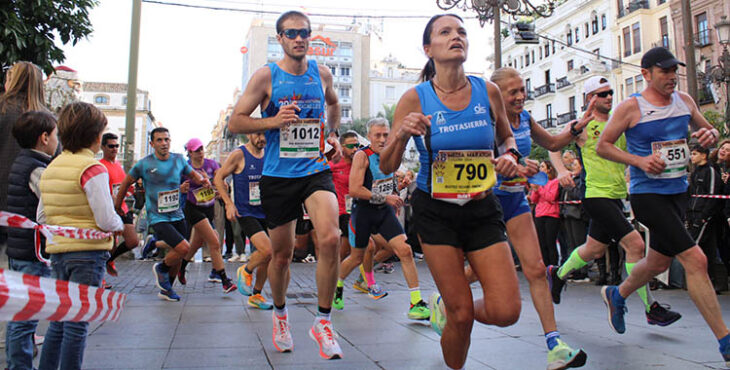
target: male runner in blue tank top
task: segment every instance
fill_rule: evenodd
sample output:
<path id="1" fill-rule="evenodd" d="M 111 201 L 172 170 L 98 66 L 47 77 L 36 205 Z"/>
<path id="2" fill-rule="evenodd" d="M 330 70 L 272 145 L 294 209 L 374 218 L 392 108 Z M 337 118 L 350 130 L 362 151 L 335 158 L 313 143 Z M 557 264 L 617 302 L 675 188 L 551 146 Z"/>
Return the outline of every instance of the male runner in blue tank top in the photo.
<path id="1" fill-rule="evenodd" d="M 226 217 L 231 221 L 237 221 L 241 227 L 244 238 L 248 237 L 252 244 L 256 246 L 256 251 L 252 253 L 247 263 L 237 269 L 237 286 L 240 293 L 249 297 L 248 302 L 249 306 L 266 310 L 272 309 L 272 305 L 265 300 L 261 293 L 267 277 L 267 272 L 271 255 L 271 242 L 267 233 L 264 214 L 261 204 L 259 184 L 263 168 L 263 159 L 266 140 L 263 132 L 247 134 L 248 142 L 231 152 L 221 168 L 216 172 L 214 183 L 218 189 L 223 189 L 225 180 L 231 174 L 233 178 L 234 200 L 225 192 L 220 192 L 221 198 L 225 204 Z M 256 282 L 253 284 L 253 273 L 256 269 Z"/>
<path id="2" fill-rule="evenodd" d="M 276 23 L 277 38 L 284 52 L 284 58 L 261 68 L 253 74 L 230 119 L 229 128 L 234 133 L 249 133 L 265 130 L 267 143 L 264 158 L 263 176 L 260 182 L 261 200 L 271 237 L 273 252 L 268 276 L 275 308 L 273 315 L 273 342 L 278 351 L 287 352 L 294 349 L 285 305 L 286 293 L 289 280 L 289 266 L 293 251 L 296 220 L 302 213 L 302 202 L 306 206 L 317 234 L 319 251 L 317 267 L 318 312 L 308 335 L 318 343 L 320 356 L 326 359 L 341 358 L 342 352 L 335 338 L 330 315 L 337 277 L 339 258 L 339 235 L 337 198 L 327 158 L 323 152 L 325 141 L 334 147 L 334 156 L 339 155 L 340 145 L 336 137 L 341 114 L 330 68 L 306 59 L 312 27 L 307 16 L 298 11 L 290 11 L 281 15 Z M 260 106 L 263 118 L 257 119 L 250 116 Z M 328 129 L 325 135 L 324 127 L 326 122 Z"/>
<path id="3" fill-rule="evenodd" d="M 414 320 L 426 320 L 430 318 L 430 312 L 420 293 L 418 275 L 411 247 L 406 241 L 405 233 L 393 209 L 402 205 L 402 200 L 397 193 L 397 182 L 392 174 L 386 175 L 379 169 L 381 151 L 384 147 L 390 130 L 388 121 L 382 118 L 375 118 L 367 123 L 367 136 L 372 145 L 360 150 L 354 155 L 349 184 L 349 193 L 354 199 L 350 223 L 349 241 L 353 248 L 350 255 L 341 263 L 340 279 L 344 280 L 362 261 L 372 235 L 379 234 L 387 242 L 386 248 L 392 250 L 401 261 L 404 276 L 410 292 L 410 304 L 407 318 Z M 381 292 L 374 292 L 377 283 L 369 288 L 369 295 L 375 299 L 385 295 Z"/>
<path id="4" fill-rule="evenodd" d="M 730 365 L 730 334 L 723 320 L 719 304 L 707 272 L 707 258 L 684 227 L 683 217 L 687 204 L 687 168 L 689 161 L 689 149 L 687 143 L 687 135 L 690 123 L 694 131 L 692 135 L 702 146 L 709 147 L 715 143 L 719 134 L 704 118 L 693 99 L 687 93 L 676 91 L 678 65 L 684 65 L 665 48 L 657 47 L 648 51 L 641 59 L 642 74 L 647 84 L 647 88 L 619 104 L 607 125 L 597 144 L 597 153 L 604 158 L 630 166 L 630 201 L 636 219 L 650 229 L 650 249 L 645 257 L 638 262 L 629 276 L 620 286 L 605 286 L 602 290 L 602 297 L 608 309 L 609 324 L 618 334 L 625 331 L 624 315 L 626 311 L 625 298 L 644 285 L 655 276 L 668 269 L 675 256 L 685 268 L 687 284 L 690 296 L 720 344 L 720 351 L 727 365 Z M 613 144 L 625 133 L 628 153 L 619 149 Z"/>

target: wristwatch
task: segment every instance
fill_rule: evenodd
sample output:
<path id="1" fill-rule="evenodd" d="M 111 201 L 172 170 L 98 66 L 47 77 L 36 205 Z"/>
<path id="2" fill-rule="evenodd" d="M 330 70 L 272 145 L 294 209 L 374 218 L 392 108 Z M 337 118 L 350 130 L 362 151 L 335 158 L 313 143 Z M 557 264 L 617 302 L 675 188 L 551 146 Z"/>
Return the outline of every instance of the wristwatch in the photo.
<path id="1" fill-rule="evenodd" d="M 525 165 L 525 162 L 523 157 L 517 149 L 513 148 L 509 148 L 507 152 L 508 154 L 512 155 L 515 159 L 516 162 L 521 165 Z"/>
<path id="2" fill-rule="evenodd" d="M 329 137 L 332 133 L 336 134 L 334 135 L 339 138 L 339 132 L 337 128 L 328 128 L 326 132 L 326 136 Z"/>
<path id="3" fill-rule="evenodd" d="M 579 122 L 578 120 L 574 120 L 570 125 L 570 133 L 572 136 L 576 136 L 580 135 L 583 131 L 583 129 L 577 130 L 575 129 L 575 125 Z"/>

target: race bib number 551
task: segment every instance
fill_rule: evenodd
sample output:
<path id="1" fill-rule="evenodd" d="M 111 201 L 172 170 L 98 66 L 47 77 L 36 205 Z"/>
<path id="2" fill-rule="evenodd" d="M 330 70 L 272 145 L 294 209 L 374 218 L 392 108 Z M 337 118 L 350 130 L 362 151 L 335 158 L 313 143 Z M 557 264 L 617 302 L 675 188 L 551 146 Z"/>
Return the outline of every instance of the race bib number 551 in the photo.
<path id="1" fill-rule="evenodd" d="M 280 129 L 280 158 L 314 158 L 318 157 L 321 150 L 322 132 L 322 126 L 319 119 L 304 119 Z"/>
<path id="2" fill-rule="evenodd" d="M 496 176 L 492 162 L 493 154 L 491 150 L 475 150 L 471 151 L 439 151 L 432 165 L 431 194 L 434 199 L 469 199 L 492 188 L 496 182 Z"/>
<path id="3" fill-rule="evenodd" d="M 686 139 L 681 139 L 677 140 L 664 141 L 656 142 L 652 142 L 652 151 L 656 156 L 657 152 L 665 162 L 666 166 L 663 172 L 657 175 L 647 174 L 648 178 L 659 179 L 665 179 L 678 178 L 687 175 L 687 171 L 690 157 L 690 151 L 687 144 Z"/>

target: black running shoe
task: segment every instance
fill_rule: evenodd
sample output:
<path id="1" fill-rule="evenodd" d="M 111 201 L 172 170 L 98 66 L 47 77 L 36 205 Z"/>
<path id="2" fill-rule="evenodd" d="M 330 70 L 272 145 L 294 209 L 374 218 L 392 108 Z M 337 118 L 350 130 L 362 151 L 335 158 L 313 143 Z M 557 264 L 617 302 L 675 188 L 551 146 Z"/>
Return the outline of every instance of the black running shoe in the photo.
<path id="1" fill-rule="evenodd" d="M 178 273 L 178 281 L 179 281 L 181 285 L 186 285 L 187 281 L 186 278 L 186 270 L 185 268 L 181 268 Z"/>
<path id="2" fill-rule="evenodd" d="M 682 316 L 677 312 L 671 311 L 669 305 L 663 304 L 659 304 L 658 302 L 654 302 L 650 307 L 650 311 L 646 312 L 646 316 L 647 320 L 650 325 L 667 326 L 679 320 Z"/>
<path id="3" fill-rule="evenodd" d="M 549 265 L 546 270 L 547 279 L 551 293 L 552 299 L 555 304 L 559 304 L 561 300 L 561 293 L 565 285 L 565 281 L 559 278 L 557 273 L 559 268 L 559 266 Z"/>

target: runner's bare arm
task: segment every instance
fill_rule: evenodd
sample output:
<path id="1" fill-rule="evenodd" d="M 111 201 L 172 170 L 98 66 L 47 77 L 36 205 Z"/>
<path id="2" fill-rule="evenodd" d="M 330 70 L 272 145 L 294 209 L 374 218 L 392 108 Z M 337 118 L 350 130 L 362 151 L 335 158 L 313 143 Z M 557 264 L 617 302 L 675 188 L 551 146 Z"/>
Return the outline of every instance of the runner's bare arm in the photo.
<path id="1" fill-rule="evenodd" d="M 383 173 L 393 173 L 400 165 L 408 142 L 413 135 L 427 135 L 431 117 L 423 115 L 418 95 L 415 88 L 410 88 L 400 99 L 395 110 L 391 130 L 393 134 L 389 135 L 386 147 L 381 151 L 380 160 L 380 168 Z"/>
<path id="2" fill-rule="evenodd" d="M 281 106 L 276 116 L 265 118 L 254 118 L 250 115 L 255 111 L 257 107 L 261 107 L 261 111 L 265 110 L 270 98 L 271 84 L 271 70 L 267 67 L 262 67 L 253 74 L 244 92 L 236 104 L 229 120 L 229 130 L 233 133 L 252 133 L 279 128 L 287 124 L 298 121 L 297 113 L 300 109 L 293 104 Z"/>
<path id="3" fill-rule="evenodd" d="M 126 192 L 120 190 L 114 200 L 114 207 L 118 214 L 123 215 L 122 204 L 126 195 Z M 135 183 L 137 179 L 134 178 L 130 175 L 126 175 L 121 184 L 120 185 L 120 189 L 128 189 L 131 185 Z"/>
<path id="4" fill-rule="evenodd" d="M 327 113 L 327 127 L 333 129 L 337 129 L 340 127 L 341 117 L 341 112 L 337 94 L 333 86 L 333 77 L 329 68 L 324 65 L 319 65 L 319 70 L 323 85 L 325 90 L 324 90 Z"/>
<path id="5" fill-rule="evenodd" d="M 364 200 L 369 200 L 373 194 L 363 184 L 368 163 L 368 158 L 365 152 L 361 151 L 357 151 L 354 155 L 352 160 L 352 164 L 349 177 L 349 195 L 354 198 Z"/>
<path id="6" fill-rule="evenodd" d="M 584 129 L 590 121 L 594 119 L 593 112 L 596 100 L 595 96 L 590 102 L 586 112 L 581 119 L 573 121 L 565 125 L 564 129 L 557 135 L 552 135 L 541 126 L 536 124 L 531 117 L 531 135 L 537 144 L 551 151 L 558 151 L 574 140 L 581 146 L 585 141 L 586 133 Z M 581 133 L 577 136 L 573 136 L 571 132 L 571 128 Z"/>
<path id="7" fill-rule="evenodd" d="M 698 142 L 705 147 L 709 147 L 715 144 L 719 136 L 719 131 L 712 126 L 705 118 L 700 111 L 695 102 L 689 95 L 683 92 L 679 92 L 682 99 L 692 112 L 690 122 L 693 131 L 692 136 L 698 139 Z"/>
<path id="8" fill-rule="evenodd" d="M 575 186 L 573 179 L 573 175 L 571 171 L 566 168 L 562 160 L 562 156 L 560 152 L 553 151 L 549 151 L 549 158 L 557 172 L 560 185 L 566 188 L 571 188 Z"/>
<path id="9" fill-rule="evenodd" d="M 616 108 L 600 137 L 597 143 L 596 151 L 599 156 L 612 161 L 641 168 L 644 172 L 656 174 L 660 173 L 666 165 L 662 159 L 654 155 L 643 157 L 628 153 L 618 148 L 614 144 L 622 134 L 640 120 L 640 111 L 636 99 L 630 98 L 620 103 Z"/>
<path id="10" fill-rule="evenodd" d="M 241 149 L 235 149 L 228 157 L 221 167 L 216 173 L 214 179 L 214 184 L 217 189 L 225 189 L 225 179 L 232 174 L 241 172 L 245 165 L 245 157 Z M 226 211 L 226 216 L 230 221 L 232 216 L 240 217 L 235 209 L 235 205 L 227 191 L 220 191 L 219 194 L 225 205 Z M 229 215 L 229 210 L 230 206 L 234 212 L 233 215 Z"/>
<path id="11" fill-rule="evenodd" d="M 507 118 L 506 111 L 500 90 L 497 85 L 489 81 L 486 81 L 487 91 L 491 108 L 495 118 L 496 136 L 497 145 L 504 149 L 504 153 L 499 157 L 493 160 L 496 172 L 505 176 L 512 177 L 517 174 L 517 159 L 507 150 L 512 149 L 517 150 L 516 144 L 509 122 Z"/>

